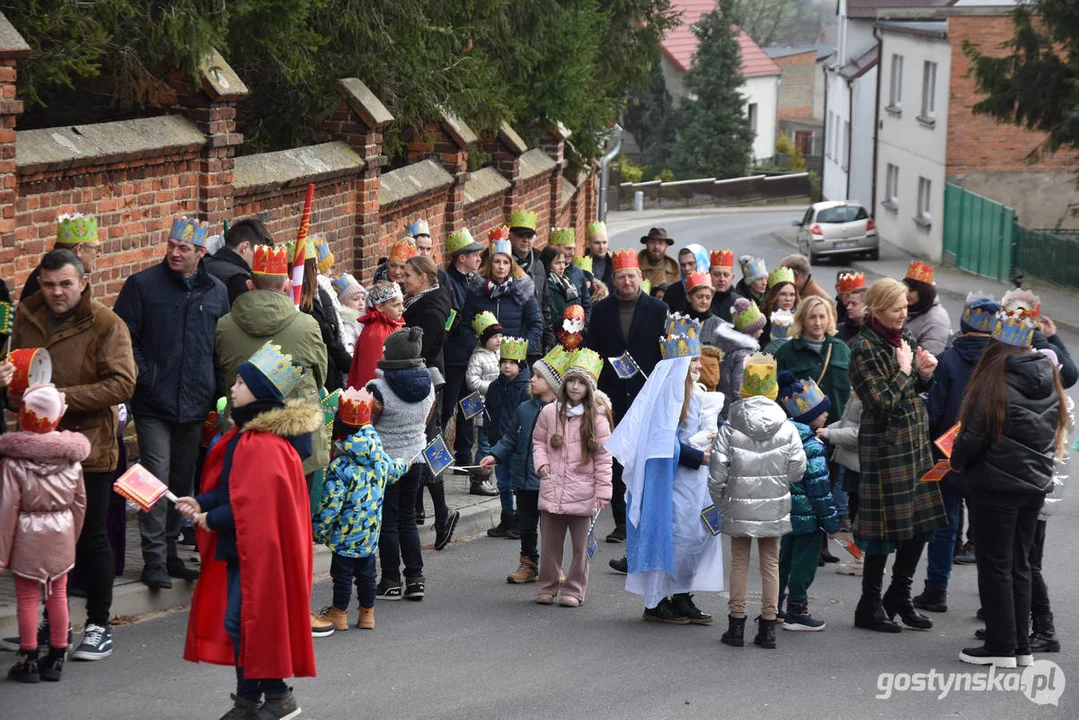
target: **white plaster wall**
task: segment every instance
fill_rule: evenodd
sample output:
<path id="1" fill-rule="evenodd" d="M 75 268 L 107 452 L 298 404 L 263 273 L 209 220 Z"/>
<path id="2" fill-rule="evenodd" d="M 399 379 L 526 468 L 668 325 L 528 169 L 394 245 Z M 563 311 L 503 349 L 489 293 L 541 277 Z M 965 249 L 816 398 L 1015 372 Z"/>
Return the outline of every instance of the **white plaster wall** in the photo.
<path id="1" fill-rule="evenodd" d="M 872 213 L 873 156 L 876 91 L 878 68 L 874 68 L 855 80 L 853 84 L 853 115 L 851 123 L 851 140 L 849 173 L 850 179 L 848 199 L 859 201 Z"/>
<path id="2" fill-rule="evenodd" d="M 849 116 L 849 99 L 846 81 L 835 72 L 829 72 L 826 77 L 827 109 L 825 116 L 825 145 L 821 152 L 825 154 L 823 165 L 822 192 L 824 200 L 845 200 L 847 193 L 847 172 L 842 166 L 842 151 L 835 142 L 835 127 L 840 127 L 839 137 L 841 142 L 843 123 Z M 829 157 L 826 150 L 831 147 L 831 157 Z"/>
<path id="3" fill-rule="evenodd" d="M 757 103 L 757 132 L 753 145 L 754 160 L 758 160 L 773 157 L 775 153 L 778 101 L 779 75 L 747 78 L 741 92 L 746 96 L 747 113 L 749 103 Z"/>

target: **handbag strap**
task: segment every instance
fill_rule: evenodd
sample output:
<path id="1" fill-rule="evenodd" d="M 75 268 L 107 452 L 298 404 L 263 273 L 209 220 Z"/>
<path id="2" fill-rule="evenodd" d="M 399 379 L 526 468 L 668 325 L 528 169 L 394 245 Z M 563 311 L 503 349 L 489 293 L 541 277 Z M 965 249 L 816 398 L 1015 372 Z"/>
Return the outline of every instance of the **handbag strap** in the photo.
<path id="1" fill-rule="evenodd" d="M 824 361 L 824 366 L 819 376 L 816 380 L 816 384 L 820 385 L 829 367 L 833 346 L 831 343 L 828 343 L 827 353 L 826 353 Z"/>

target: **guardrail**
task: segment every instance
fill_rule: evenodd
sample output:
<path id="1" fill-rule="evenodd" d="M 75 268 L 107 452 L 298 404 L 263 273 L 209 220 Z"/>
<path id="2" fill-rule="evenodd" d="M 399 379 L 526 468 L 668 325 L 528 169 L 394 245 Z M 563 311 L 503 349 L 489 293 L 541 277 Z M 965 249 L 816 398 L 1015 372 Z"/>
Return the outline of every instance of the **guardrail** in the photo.
<path id="1" fill-rule="evenodd" d="M 640 191 L 643 200 L 642 209 L 667 208 L 707 205 L 727 206 L 759 202 L 773 202 L 791 199 L 810 198 L 811 187 L 808 173 L 761 174 L 740 178 L 719 180 L 712 178 L 705 178 L 667 182 L 655 181 L 636 183 L 620 183 L 617 187 L 617 200 L 615 204 L 619 210 L 634 210 L 634 195 Z"/>

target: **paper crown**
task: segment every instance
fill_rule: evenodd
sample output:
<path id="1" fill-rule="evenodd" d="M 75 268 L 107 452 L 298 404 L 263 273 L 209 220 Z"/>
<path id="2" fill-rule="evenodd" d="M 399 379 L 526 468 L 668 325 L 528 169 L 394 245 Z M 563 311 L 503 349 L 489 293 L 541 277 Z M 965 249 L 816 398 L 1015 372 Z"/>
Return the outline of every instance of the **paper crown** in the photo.
<path id="1" fill-rule="evenodd" d="M 716 250 L 711 252 L 710 257 L 710 268 L 733 268 L 734 264 L 734 255 L 732 250 Z"/>
<path id="2" fill-rule="evenodd" d="M 319 271 L 326 274 L 334 264 L 334 256 L 325 238 L 320 235 L 313 238 L 315 253 Z"/>
<path id="3" fill-rule="evenodd" d="M 1033 311 L 1036 315 L 1040 315 L 1040 298 L 1030 291 L 1021 289 L 1015 289 L 1005 293 L 1000 303 L 1003 308 L 1009 310 L 1017 310 L 1017 309 Z"/>
<path id="4" fill-rule="evenodd" d="M 482 311 L 473 318 L 472 327 L 477 338 L 489 327 L 500 324 L 492 311 Z"/>
<path id="5" fill-rule="evenodd" d="M 850 293 L 857 289 L 866 287 L 864 272 L 855 272 L 853 273 L 843 273 L 839 275 L 837 283 L 839 293 Z"/>
<path id="6" fill-rule="evenodd" d="M 681 335 L 698 337 L 700 333 L 702 325 L 699 321 L 693 318 L 688 315 L 676 312 L 667 315 L 665 320 L 664 333 L 667 335 Z"/>
<path id="7" fill-rule="evenodd" d="M 961 324 L 976 332 L 989 333 L 993 330 L 996 320 L 996 314 L 1002 308 L 992 296 L 980 291 L 972 291 L 967 294 L 961 318 Z"/>
<path id="8" fill-rule="evenodd" d="M 429 225 L 426 220 L 421 218 L 409 225 L 408 225 L 406 229 L 409 235 L 415 238 L 420 235 L 424 235 L 431 236 Z"/>
<path id="9" fill-rule="evenodd" d="M 597 381 L 603 368 L 603 358 L 595 351 L 589 348 L 578 348 L 571 356 L 568 366 L 564 375 L 568 375 L 575 370 L 582 371 L 591 377 L 593 381 Z"/>
<path id="10" fill-rule="evenodd" d="M 588 223 L 586 226 L 586 237 L 589 239 L 597 235 L 607 236 L 607 229 L 605 223 L 602 221 L 594 221 Z"/>
<path id="11" fill-rule="evenodd" d="M 775 400 L 778 394 L 777 372 L 776 361 L 771 355 L 757 352 L 751 355 L 745 360 L 740 394 L 743 399 L 754 396 L 763 396 Z"/>
<path id="12" fill-rule="evenodd" d="M 637 253 L 629 249 L 622 249 L 611 254 L 612 272 L 616 273 L 622 270 L 635 269 L 639 269 L 639 262 Z"/>
<path id="13" fill-rule="evenodd" d="M 208 223 L 204 221 L 200 223 L 197 219 L 184 216 L 173 221 L 172 227 L 169 235 L 169 239 L 190 243 L 199 247 L 205 247 L 208 230 Z"/>
<path id="14" fill-rule="evenodd" d="M 1005 344 L 1022 347 L 1031 347 L 1034 333 L 1037 328 L 1040 304 L 1034 308 L 1018 308 L 1012 309 L 1002 308 L 996 315 L 994 324 L 991 331 L 992 338 Z"/>
<path id="15" fill-rule="evenodd" d="M 907 279 L 923 282 L 932 285 L 934 281 L 934 267 L 919 260 L 915 260 L 910 263 L 906 276 Z"/>
<path id="16" fill-rule="evenodd" d="M 287 397 L 300 381 L 305 373 L 303 366 L 293 362 L 291 355 L 282 353 L 280 346 L 267 342 L 257 351 L 248 360 L 261 374 L 275 386 L 282 396 Z"/>
<path id="17" fill-rule="evenodd" d="M 492 256 L 496 254 L 504 254 L 513 257 L 512 250 L 512 246 L 509 240 L 499 240 L 491 243 L 489 249 L 490 255 Z"/>
<path id="18" fill-rule="evenodd" d="M 462 228 L 449 234 L 445 241 L 447 251 L 451 254 L 457 253 L 475 244 L 477 250 L 482 249 L 482 245 L 476 243 L 470 231 L 466 228 Z"/>
<path id="19" fill-rule="evenodd" d="M 566 306 L 563 312 L 563 319 L 561 328 L 569 332 L 578 332 L 584 328 L 585 312 L 583 306 L 577 303 Z"/>
<path id="20" fill-rule="evenodd" d="M 745 279 L 767 277 L 767 270 L 765 261 L 761 258 L 755 258 L 747 256 L 741 259 L 740 263 L 743 275 Z"/>
<path id="21" fill-rule="evenodd" d="M 558 246 L 572 246 L 576 244 L 575 231 L 573 228 L 564 228 L 554 227 L 550 229 L 549 239 L 549 243 Z"/>
<path id="22" fill-rule="evenodd" d="M 779 397 L 789 417 L 796 420 L 803 418 L 810 421 L 814 418 L 804 418 L 808 415 L 818 416 L 827 410 L 819 407 L 824 403 L 830 405 L 830 401 L 812 378 L 795 380 L 791 385 L 785 385 Z M 818 408 L 820 412 L 813 413 Z"/>
<path id="23" fill-rule="evenodd" d="M 371 424 L 371 418 L 373 403 L 373 395 L 365 389 L 348 388 L 339 396 L 337 408 L 337 417 L 343 423 L 352 427 L 361 427 Z"/>
<path id="24" fill-rule="evenodd" d="M 511 211 L 508 220 L 508 225 L 511 230 L 519 229 L 530 230 L 534 233 L 536 230 L 538 222 L 538 214 L 534 211 L 518 209 Z"/>
<path id="25" fill-rule="evenodd" d="M 771 327 L 770 335 L 772 340 L 788 339 L 790 330 L 793 323 L 793 314 L 790 310 L 778 309 L 771 313 L 770 317 Z"/>
<path id="26" fill-rule="evenodd" d="M 573 258 L 573 264 L 583 271 L 590 273 L 593 273 L 593 258 L 590 256 L 584 256 L 582 257 L 577 257 Z"/>
<path id="27" fill-rule="evenodd" d="M 789 283 L 793 284 L 795 276 L 793 270 L 789 268 L 780 266 L 774 269 L 769 273 L 767 285 L 769 289 L 781 283 Z"/>
<path id="28" fill-rule="evenodd" d="M 57 218 L 58 225 L 56 243 L 61 244 L 75 244 L 98 241 L 98 222 L 96 217 L 75 213 L 62 215 Z"/>
<path id="29" fill-rule="evenodd" d="M 332 287 L 339 295 L 345 291 L 352 287 L 359 287 L 360 283 L 349 273 L 344 273 L 332 281 Z"/>
<path id="30" fill-rule="evenodd" d="M 528 346 L 528 339 L 509 336 L 503 338 L 501 346 L 501 359 L 506 360 L 514 360 L 521 361 L 526 359 Z"/>
<path id="31" fill-rule="evenodd" d="M 386 302 L 394 298 L 404 296 L 398 283 L 390 282 L 377 284 L 371 288 L 368 295 L 368 303 L 371 307 Z"/>
<path id="32" fill-rule="evenodd" d="M 0 301 L 0 334 L 9 336 L 12 332 L 15 312 L 15 305 L 9 302 Z"/>
<path id="33" fill-rule="evenodd" d="M 540 361 L 560 380 L 563 378 L 572 360 L 572 355 L 561 345 L 555 345 L 555 347 L 544 356 Z"/>
<path id="34" fill-rule="evenodd" d="M 395 242 L 391 247 L 389 255 L 389 260 L 404 263 L 409 259 L 417 255 L 417 250 L 410 238 Z"/>
<path id="35" fill-rule="evenodd" d="M 687 297 L 695 290 L 704 287 L 711 289 L 713 288 L 709 272 L 693 272 L 686 276 L 684 283 Z"/>
<path id="36" fill-rule="evenodd" d="M 681 357 L 693 357 L 701 354 L 700 332 L 702 323 L 686 315 L 674 313 L 668 315 L 665 321 L 664 336 L 660 338 L 660 350 L 662 359 L 669 359 Z"/>
<path id="37" fill-rule="evenodd" d="M 256 245 L 253 252 L 252 266 L 252 273 L 259 275 L 287 277 L 289 273 L 289 254 L 285 246 Z"/>
<path id="38" fill-rule="evenodd" d="M 504 240 L 508 240 L 510 234 L 509 227 L 505 225 L 495 227 L 488 231 L 488 241 L 492 242 Z"/>
<path id="39" fill-rule="evenodd" d="M 651 290 L 652 286 L 651 281 L 646 278 L 642 278 L 640 287 L 642 292 L 646 295 L 651 295 Z"/>
<path id="40" fill-rule="evenodd" d="M 66 399 L 64 393 L 59 391 L 51 383 L 31 385 L 21 398 L 18 416 L 19 427 L 22 431 L 37 433 L 47 433 L 56 429 L 67 408 Z"/>
<path id="41" fill-rule="evenodd" d="M 759 307 L 756 303 L 750 300 L 746 308 L 742 311 L 736 311 L 732 308 L 731 315 L 732 321 L 736 328 L 741 329 L 747 328 L 759 322 L 762 317 Z"/>

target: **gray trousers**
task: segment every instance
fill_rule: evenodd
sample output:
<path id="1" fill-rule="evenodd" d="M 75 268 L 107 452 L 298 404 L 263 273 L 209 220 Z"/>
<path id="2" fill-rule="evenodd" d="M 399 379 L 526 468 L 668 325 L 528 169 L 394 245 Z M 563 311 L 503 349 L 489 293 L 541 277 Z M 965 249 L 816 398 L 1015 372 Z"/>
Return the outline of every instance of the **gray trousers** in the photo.
<path id="1" fill-rule="evenodd" d="M 135 416 L 141 465 L 167 485 L 178 498 L 191 494 L 199 451 L 202 422 L 178 423 L 155 418 Z M 171 502 L 163 498 L 148 512 L 140 512 L 139 517 L 142 550 L 145 566 L 163 566 L 168 558 L 177 557 L 176 542 L 182 523 L 182 517 Z"/>

